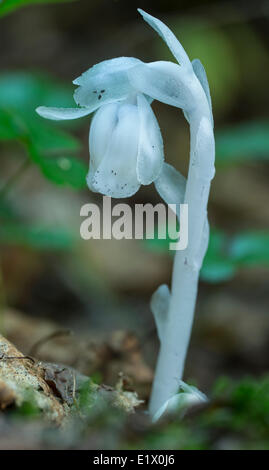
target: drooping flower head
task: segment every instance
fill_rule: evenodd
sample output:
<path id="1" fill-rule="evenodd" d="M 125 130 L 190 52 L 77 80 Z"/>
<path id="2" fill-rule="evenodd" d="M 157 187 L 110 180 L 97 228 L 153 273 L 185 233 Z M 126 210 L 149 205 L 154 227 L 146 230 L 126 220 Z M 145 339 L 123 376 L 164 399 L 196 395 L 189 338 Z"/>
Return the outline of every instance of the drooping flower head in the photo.
<path id="1" fill-rule="evenodd" d="M 164 103 L 182 108 L 188 121 L 195 112 L 193 109 L 194 95 L 200 94 L 200 106 L 204 115 L 212 121 L 210 97 L 205 72 L 199 60 L 191 63 L 183 48 L 172 32 L 162 22 L 139 9 L 139 11 L 146 21 L 157 31 L 167 44 L 179 64 L 163 61 L 144 64 L 140 59 L 124 57 L 104 61 L 94 66 L 72 82 L 79 87 L 74 91 L 74 99 L 78 108 L 50 108 L 42 106 L 37 108 L 37 113 L 45 118 L 55 120 L 77 119 L 95 112 L 91 125 L 89 137 L 90 157 L 90 165 L 87 181 L 90 190 L 106 195 L 119 198 L 128 197 L 136 193 L 141 184 L 146 185 L 159 180 L 163 176 L 164 160 L 162 136 L 156 119 L 151 107 L 152 100 L 156 99 Z"/>

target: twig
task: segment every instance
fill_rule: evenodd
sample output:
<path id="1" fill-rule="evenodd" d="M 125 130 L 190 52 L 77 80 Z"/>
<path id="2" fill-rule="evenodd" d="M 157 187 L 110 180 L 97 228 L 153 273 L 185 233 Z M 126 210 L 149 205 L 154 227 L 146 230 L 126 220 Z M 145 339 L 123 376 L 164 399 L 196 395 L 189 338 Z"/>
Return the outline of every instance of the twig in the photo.
<path id="1" fill-rule="evenodd" d="M 68 336 L 72 335 L 72 331 L 68 329 L 61 329 L 63 330 L 58 330 L 42 338 L 35 343 L 34 344 L 31 348 L 29 352 L 30 355 L 35 356 L 40 347 L 52 339 L 54 339 L 63 336 Z"/>
<path id="2" fill-rule="evenodd" d="M 33 357 L 29 356 L 8 356 L 2 355 L 1 357 L 0 355 L 0 360 L 30 360 L 34 365 L 36 362 L 36 361 Z"/>

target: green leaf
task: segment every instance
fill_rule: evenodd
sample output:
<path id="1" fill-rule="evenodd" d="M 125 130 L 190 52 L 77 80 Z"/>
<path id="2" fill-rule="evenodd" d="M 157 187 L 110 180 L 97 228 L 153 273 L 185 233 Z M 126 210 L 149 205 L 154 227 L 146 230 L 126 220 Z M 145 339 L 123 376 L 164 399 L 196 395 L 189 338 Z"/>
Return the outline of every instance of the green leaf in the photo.
<path id="1" fill-rule="evenodd" d="M 0 108 L 0 140 L 12 140 L 17 139 L 23 136 L 26 132 L 25 125 L 24 127 L 23 121 L 19 120 L 21 119 L 13 113 L 6 110 Z"/>
<path id="2" fill-rule="evenodd" d="M 229 280 L 235 276 L 237 269 L 236 264 L 232 260 L 221 258 L 216 257 L 214 260 L 210 259 L 205 259 L 201 272 L 200 276 L 202 280 L 207 282 L 214 283 L 221 282 Z"/>
<path id="3" fill-rule="evenodd" d="M 265 121 L 263 122 L 251 122 L 232 127 L 225 130 L 219 131 L 216 135 L 216 163 L 221 165 L 241 162 L 261 160 L 264 161 L 269 161 L 269 121 Z"/>
<path id="4" fill-rule="evenodd" d="M 0 17 L 12 12 L 19 8 L 26 6 L 31 5 L 46 3 L 59 3 L 71 1 L 75 1 L 73 0 L 1 0 L 0 3 Z"/>
<path id="5" fill-rule="evenodd" d="M 233 106 L 235 95 L 240 85 L 240 70 L 237 56 L 235 48 L 230 36 L 224 29 L 215 24 L 212 24 L 204 18 L 186 18 L 182 19 L 175 16 L 174 24 L 170 22 L 169 25 L 174 33 L 180 40 L 188 52 L 189 57 L 193 58 L 199 58 L 205 67 L 210 87 L 213 104 L 214 112 L 219 110 L 223 113 Z M 171 60 L 171 53 L 165 44 L 159 40 L 156 35 L 155 39 L 156 49 L 156 58 L 163 57 L 163 60 Z"/>
<path id="6" fill-rule="evenodd" d="M 33 121 L 28 123 L 28 127 L 29 137 L 33 146 L 35 147 L 37 152 L 41 152 L 47 154 L 49 154 L 61 151 L 70 151 L 70 152 L 79 150 L 81 146 L 79 141 L 71 135 L 50 125 L 45 122 L 39 122 Z"/>
<path id="7" fill-rule="evenodd" d="M 62 229 L 55 229 L 39 226 L 29 226 L 14 222 L 1 223 L 0 232 L 0 243 L 8 245 L 17 245 L 24 246 L 41 250 L 68 250 L 72 248 L 78 239 L 74 234 Z"/>
<path id="8" fill-rule="evenodd" d="M 66 107 L 70 107 L 74 106 L 73 93 L 73 87 L 62 83 L 52 79 L 46 74 L 26 72 L 17 71 L 15 72 L 4 73 L 0 75 L 0 108 L 19 110 L 23 115 L 27 114 L 33 116 L 35 115 L 35 108 L 40 105 Z M 37 119 L 41 119 L 36 116 Z"/>
<path id="9" fill-rule="evenodd" d="M 230 279 L 235 275 L 237 268 L 235 261 L 228 256 L 227 252 L 228 238 L 226 234 L 220 231 L 215 229 L 211 229 L 209 243 L 208 248 L 203 264 L 200 275 L 202 280 L 213 283 L 218 282 L 226 281 Z"/>
<path id="10" fill-rule="evenodd" d="M 76 152 L 81 148 L 78 139 L 68 133 L 61 130 L 56 123 L 51 124 L 37 115 L 34 109 L 41 104 L 68 107 L 73 105 L 72 89 L 54 81 L 45 76 L 36 74 L 14 72 L 0 75 L 0 140 L 16 140 L 25 146 L 31 159 L 39 166 L 42 172 L 51 182 L 61 185 L 68 185 L 77 189 L 86 187 L 86 179 L 87 169 L 85 164 L 74 157 L 68 155 L 68 153 Z M 61 157 L 64 152 L 65 157 Z"/>
<path id="11" fill-rule="evenodd" d="M 10 202 L 3 198 L 0 198 L 0 210 L 1 226 L 3 222 L 1 221 L 4 220 L 13 219 L 17 217 L 17 214 L 13 207 L 10 204 Z"/>
<path id="12" fill-rule="evenodd" d="M 241 267 L 262 266 L 269 266 L 269 232 L 246 232 L 230 237 L 219 231 L 213 230 L 211 232 L 208 250 L 206 254 L 201 272 L 201 278 L 208 282 L 218 282 L 231 279 Z"/>
<path id="13" fill-rule="evenodd" d="M 57 158 L 46 158 L 40 159 L 38 163 L 45 177 L 51 181 L 57 184 L 62 185 L 68 185 L 76 189 L 81 189 L 86 187 L 86 183 L 87 167 L 82 161 L 77 159 L 73 157 L 59 157 Z"/>
<path id="14" fill-rule="evenodd" d="M 247 232 L 246 233 L 242 233 L 234 237 L 230 245 L 229 250 L 229 254 L 238 264 L 242 266 L 261 265 L 269 265 L 269 233 L 264 232 L 264 233 L 255 232 L 251 233 Z"/>

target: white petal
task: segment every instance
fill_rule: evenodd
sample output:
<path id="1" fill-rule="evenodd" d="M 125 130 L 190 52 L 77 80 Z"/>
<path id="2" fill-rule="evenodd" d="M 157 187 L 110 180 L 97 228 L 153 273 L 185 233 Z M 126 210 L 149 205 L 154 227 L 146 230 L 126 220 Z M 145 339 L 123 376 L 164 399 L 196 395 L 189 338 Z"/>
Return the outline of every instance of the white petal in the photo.
<path id="1" fill-rule="evenodd" d="M 186 67 L 190 68 L 191 64 L 187 54 L 182 46 L 176 37 L 170 29 L 162 22 L 158 19 L 150 15 L 141 9 L 138 9 L 139 13 L 143 16 L 144 20 L 157 32 L 166 43 L 169 48 L 174 56 L 180 64 Z"/>
<path id="2" fill-rule="evenodd" d="M 212 104 L 210 92 L 210 91 L 208 82 L 206 72 L 200 60 L 195 58 L 192 62 L 193 69 L 202 86 L 207 98 L 211 113 L 211 120 L 213 126 L 214 122 L 213 124 Z"/>
<path id="3" fill-rule="evenodd" d="M 150 184 L 157 178 L 161 171 L 164 159 L 162 138 L 159 126 L 156 118 L 146 98 L 142 95 L 138 95 L 137 100 L 140 123 L 139 141 L 137 163 L 137 176 L 140 183 L 145 185 Z"/>
<path id="4" fill-rule="evenodd" d="M 89 137 L 90 161 L 90 171 L 94 173 L 100 164 L 107 151 L 108 147 L 110 144 L 112 133 L 116 126 L 118 118 L 117 115 L 118 113 L 119 103 L 110 103 L 110 104 L 102 106 L 95 114 L 92 120 L 90 128 Z"/>
<path id="5" fill-rule="evenodd" d="M 147 64 L 140 64 L 133 67 L 128 70 L 128 74 L 130 82 L 134 87 L 138 91 L 162 102 L 180 108 L 189 108 L 192 104 L 193 100 L 191 94 L 189 84 L 189 80 L 191 80 L 191 74 L 186 75 L 180 66 L 171 62 L 161 61 Z"/>
<path id="6" fill-rule="evenodd" d="M 108 196 L 116 198 L 121 198 L 128 197 L 136 193 L 140 186 L 137 178 L 136 169 L 139 129 L 139 119 L 137 107 L 129 104 L 119 106 L 116 125 L 112 132 L 108 147 L 105 154 L 101 160 L 94 173 L 90 170 L 87 180 L 89 187 L 96 191 Z"/>
<path id="7" fill-rule="evenodd" d="M 135 58 L 129 57 L 120 57 L 103 61 L 95 65 L 86 71 L 82 73 L 82 75 L 72 81 L 76 85 L 87 85 L 91 80 L 101 76 L 101 75 L 115 73 L 120 72 L 126 70 L 131 67 L 138 64 L 140 60 Z"/>
<path id="8" fill-rule="evenodd" d="M 125 99 L 133 90 L 127 75 L 127 70 L 142 62 L 138 59 L 122 57 L 105 61 L 95 65 L 76 79 L 73 83 L 80 86 L 74 91 L 74 99 L 78 105 L 88 107 L 93 111 L 100 107 L 103 104 Z"/>
<path id="9" fill-rule="evenodd" d="M 41 106 L 37 108 L 36 107 L 36 112 L 42 117 L 53 120 L 66 120 L 77 119 L 85 116 L 90 114 L 92 112 L 90 109 L 84 108 L 63 108 L 49 107 Z"/>
<path id="10" fill-rule="evenodd" d="M 186 187 L 186 181 L 185 177 L 170 164 L 164 163 L 162 171 L 159 177 L 156 179 L 155 184 L 156 189 L 164 201 L 168 204 L 180 204 L 184 202 L 185 191 Z"/>

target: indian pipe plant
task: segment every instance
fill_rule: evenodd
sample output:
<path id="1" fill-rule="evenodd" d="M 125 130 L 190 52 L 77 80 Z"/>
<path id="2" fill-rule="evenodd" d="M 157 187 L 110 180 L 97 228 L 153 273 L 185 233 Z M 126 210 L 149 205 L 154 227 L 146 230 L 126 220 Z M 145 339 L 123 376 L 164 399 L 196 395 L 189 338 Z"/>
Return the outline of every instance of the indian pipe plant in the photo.
<path id="1" fill-rule="evenodd" d="M 89 131 L 90 167 L 86 182 L 90 190 L 115 198 L 129 197 L 136 193 L 141 185 L 148 185 L 154 182 L 157 191 L 167 204 L 177 204 L 184 203 L 188 205 L 189 237 L 186 249 L 176 251 L 174 262 L 171 289 L 164 285 L 160 286 L 153 295 L 151 305 L 160 341 L 160 349 L 150 402 L 149 411 L 154 421 L 165 412 L 176 405 L 203 401 L 207 398 L 195 388 L 182 382 L 184 364 L 192 326 L 197 294 L 197 289 L 200 269 L 208 246 L 209 228 L 207 217 L 207 207 L 211 181 L 214 175 L 215 150 L 211 101 L 209 87 L 204 67 L 198 59 L 191 61 L 180 43 L 170 29 L 158 19 L 138 9 L 143 18 L 164 40 L 178 63 L 163 61 L 145 63 L 136 58 L 124 57 L 104 61 L 92 67 L 72 82 L 79 87 L 73 92 L 77 108 L 54 108 L 42 106 L 37 108 L 37 113 L 46 119 L 59 120 L 77 119 L 95 112 Z M 190 155 L 188 175 L 186 180 L 176 169 L 164 161 L 163 142 L 158 123 L 151 107 L 153 99 L 181 109 L 190 127 Z"/>

